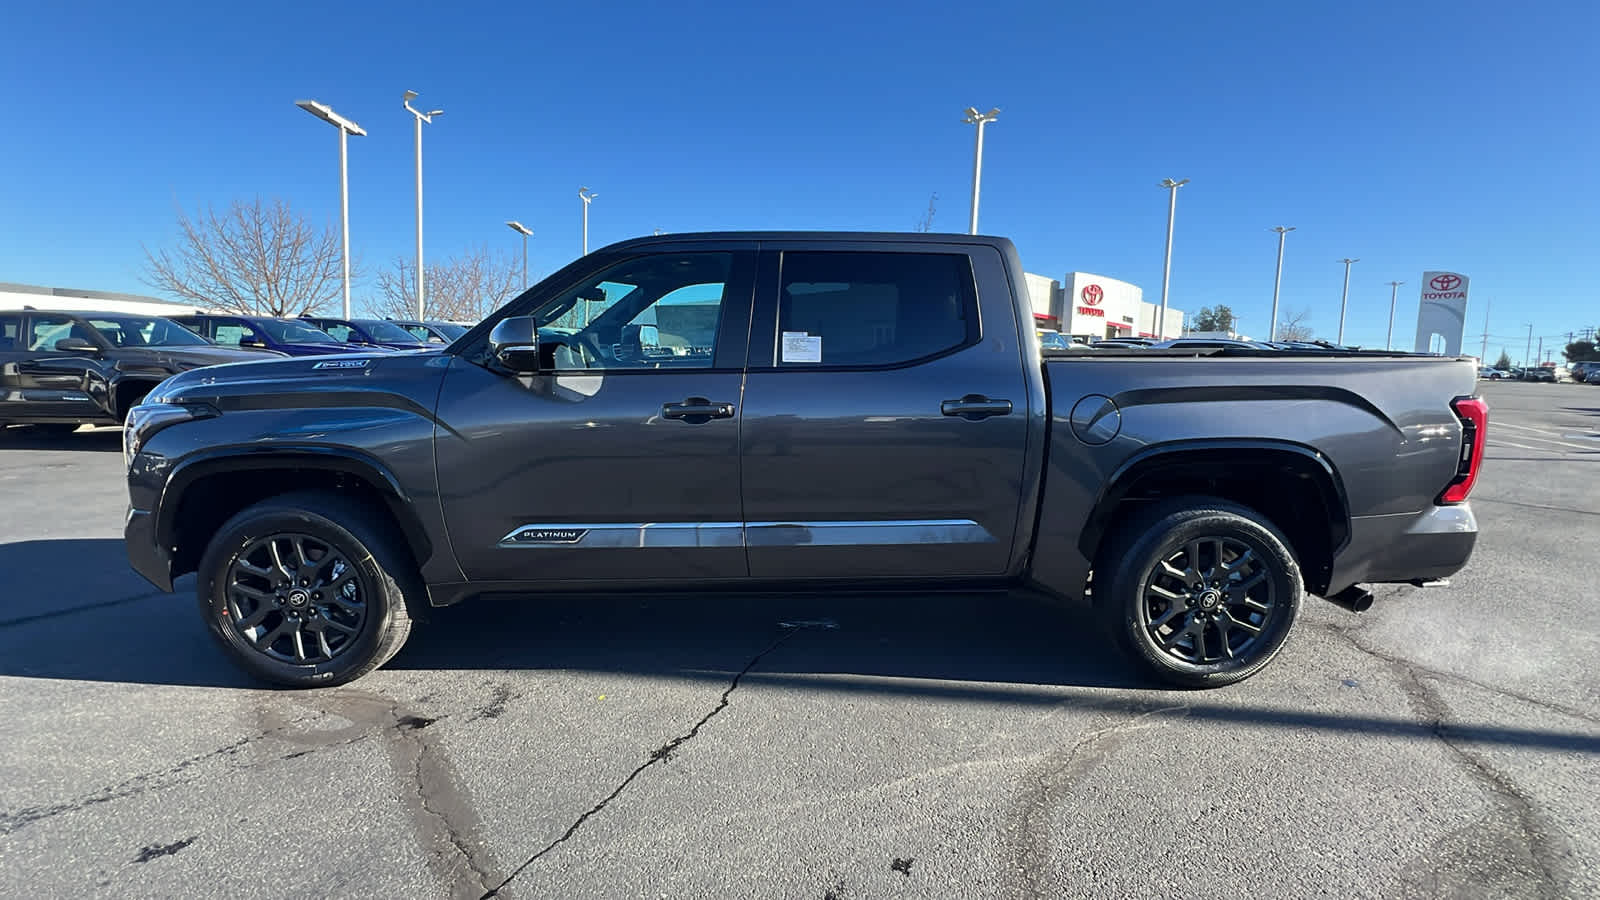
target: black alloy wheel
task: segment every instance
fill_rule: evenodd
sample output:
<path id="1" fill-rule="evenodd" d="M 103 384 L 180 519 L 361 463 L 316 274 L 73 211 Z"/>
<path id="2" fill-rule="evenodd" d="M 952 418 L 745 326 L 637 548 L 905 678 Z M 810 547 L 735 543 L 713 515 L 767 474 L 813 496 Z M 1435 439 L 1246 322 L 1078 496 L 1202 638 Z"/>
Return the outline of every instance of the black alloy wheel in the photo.
<path id="1" fill-rule="evenodd" d="M 281 532 L 252 541 L 234 559 L 228 572 L 227 597 L 229 618 L 236 633 L 261 653 L 273 659 L 293 664 L 329 662 L 352 647 L 367 618 L 366 598 L 372 591 L 355 568 L 334 546 L 310 535 Z"/>
<path id="2" fill-rule="evenodd" d="M 1262 514 L 1238 504 L 1212 497 L 1190 497 L 1153 502 L 1127 517 L 1104 539 L 1094 567 L 1092 595 L 1099 615 L 1120 646 L 1150 674 L 1167 683 L 1185 687 L 1216 687 L 1244 680 L 1264 668 L 1282 648 L 1300 611 L 1304 590 L 1299 565 L 1287 541 Z"/>

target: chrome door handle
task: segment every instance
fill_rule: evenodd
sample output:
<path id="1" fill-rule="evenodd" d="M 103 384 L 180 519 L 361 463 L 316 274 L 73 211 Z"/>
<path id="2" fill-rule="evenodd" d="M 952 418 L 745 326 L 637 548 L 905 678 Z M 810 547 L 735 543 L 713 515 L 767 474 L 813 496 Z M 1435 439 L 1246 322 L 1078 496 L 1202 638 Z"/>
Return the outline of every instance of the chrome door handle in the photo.
<path id="1" fill-rule="evenodd" d="M 999 399 L 990 399 L 981 395 L 969 394 L 958 400 L 946 400 L 941 405 L 941 413 L 946 416 L 961 417 L 971 421 L 975 421 L 994 416 L 1008 415 L 1012 410 L 1012 404 L 1009 400 Z"/>
<path id="2" fill-rule="evenodd" d="M 736 412 L 733 403 L 709 401 L 705 398 L 691 397 L 680 403 L 667 403 L 662 406 L 662 418 L 682 420 L 694 424 L 702 423 L 714 419 L 732 418 Z"/>

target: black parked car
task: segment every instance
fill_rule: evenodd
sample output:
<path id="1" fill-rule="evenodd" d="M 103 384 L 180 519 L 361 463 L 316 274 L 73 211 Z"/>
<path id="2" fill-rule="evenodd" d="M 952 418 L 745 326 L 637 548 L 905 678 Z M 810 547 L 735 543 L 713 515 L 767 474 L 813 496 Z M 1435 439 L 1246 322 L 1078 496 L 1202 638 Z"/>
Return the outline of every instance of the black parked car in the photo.
<path id="1" fill-rule="evenodd" d="M 444 345 L 451 343 L 466 331 L 466 327 L 431 321 L 407 320 L 390 319 L 386 320 L 408 332 L 417 340 L 425 344 Z"/>
<path id="2" fill-rule="evenodd" d="M 374 347 L 398 350 L 426 349 L 430 346 L 415 335 L 391 321 L 376 319 L 347 319 L 307 316 L 302 316 L 300 320 L 321 329 L 340 341 L 365 349 Z"/>
<path id="3" fill-rule="evenodd" d="M 1555 383 L 1557 381 L 1554 368 L 1542 367 L 1531 367 L 1524 370 L 1522 379 L 1526 381 L 1531 381 Z"/>
<path id="4" fill-rule="evenodd" d="M 269 349 L 293 356 L 317 355 L 353 352 L 351 347 L 309 324 L 298 320 L 223 314 L 197 314 L 172 317 L 175 321 L 199 335 L 220 345 L 256 349 Z"/>
<path id="5" fill-rule="evenodd" d="M 120 424 L 130 409 L 166 377 L 191 369 L 223 363 L 282 357 L 282 353 L 219 347 L 167 318 L 132 314 L 27 310 L 0 312 L 0 424 L 31 424 L 69 432 L 82 424 Z"/>

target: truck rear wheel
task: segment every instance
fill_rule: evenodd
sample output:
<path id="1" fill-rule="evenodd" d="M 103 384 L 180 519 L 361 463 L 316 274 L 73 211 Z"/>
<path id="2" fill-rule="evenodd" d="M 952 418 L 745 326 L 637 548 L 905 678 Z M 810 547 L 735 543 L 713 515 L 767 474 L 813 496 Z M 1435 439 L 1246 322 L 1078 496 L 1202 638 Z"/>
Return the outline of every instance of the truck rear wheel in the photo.
<path id="1" fill-rule="evenodd" d="M 1202 497 L 1160 502 L 1134 516 L 1109 537 L 1094 568 L 1093 597 L 1098 612 L 1121 646 L 1150 673 L 1170 684 L 1186 687 L 1216 687 L 1244 680 L 1265 667 L 1281 650 L 1301 608 L 1304 591 L 1301 572 L 1286 540 L 1257 512 L 1220 499 Z"/>
<path id="2" fill-rule="evenodd" d="M 208 628 L 232 660 L 257 678 L 295 687 L 332 686 L 349 682 L 384 664 L 401 648 L 411 629 L 405 598 L 421 588 L 415 567 L 398 536 L 381 517 L 352 502 L 322 492 L 297 492 L 267 499 L 241 511 L 222 526 L 207 547 L 198 568 L 198 602 Z"/>

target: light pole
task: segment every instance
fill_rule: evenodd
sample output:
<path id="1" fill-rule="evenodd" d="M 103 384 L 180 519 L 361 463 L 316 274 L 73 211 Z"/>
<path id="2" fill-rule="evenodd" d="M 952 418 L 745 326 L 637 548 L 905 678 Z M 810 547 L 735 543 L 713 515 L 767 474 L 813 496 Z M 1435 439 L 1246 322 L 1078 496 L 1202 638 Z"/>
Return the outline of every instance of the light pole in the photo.
<path id="1" fill-rule="evenodd" d="M 598 194 L 585 187 L 580 187 L 578 194 L 583 204 L 582 229 L 582 255 L 588 255 L 588 236 L 589 206 Z"/>
<path id="2" fill-rule="evenodd" d="M 1174 229 L 1176 190 L 1189 182 L 1187 178 L 1175 181 L 1169 178 L 1162 181 L 1160 186 L 1169 190 L 1169 215 L 1167 232 L 1161 303 L 1157 321 L 1157 340 L 1167 340 L 1164 328 L 1168 300 Z"/>
<path id="3" fill-rule="evenodd" d="M 1533 323 L 1527 323 L 1528 335 L 1527 344 L 1525 350 L 1525 354 L 1523 358 L 1524 368 L 1526 368 L 1529 357 L 1532 351 L 1532 333 Z"/>
<path id="4" fill-rule="evenodd" d="M 1275 341 L 1278 318 L 1279 300 L 1283 259 L 1286 233 L 1295 230 L 1295 227 L 1275 226 L 1272 230 L 1278 234 L 1279 238 L 1278 254 L 1271 313 L 1272 319 L 1269 325 L 1268 341 Z"/>
<path id="5" fill-rule="evenodd" d="M 335 113 L 328 105 L 312 100 L 299 100 L 296 105 L 339 129 L 341 213 L 343 269 L 343 313 L 347 320 L 351 314 L 351 287 L 348 209 L 347 138 L 351 133 L 362 137 L 367 134 L 358 124 Z"/>
<path id="6" fill-rule="evenodd" d="M 1341 309 L 1338 332 L 1336 343 L 1342 347 L 1348 297 L 1350 276 L 1350 268 L 1353 263 L 1358 262 L 1360 258 L 1345 258 L 1341 260 L 1345 266 L 1344 284 L 1341 302 Z"/>
<path id="7" fill-rule="evenodd" d="M 404 108 L 415 117 L 416 195 L 416 289 L 417 317 L 420 321 L 424 316 L 425 287 L 423 257 L 423 193 L 422 170 L 422 127 L 425 122 L 431 125 L 432 117 L 443 113 L 443 109 L 437 109 L 424 113 L 412 107 L 410 101 L 418 96 L 417 92 L 409 90 L 404 92 Z"/>
<path id="8" fill-rule="evenodd" d="M 512 220 L 505 222 L 507 226 L 522 235 L 523 276 L 524 288 L 528 285 L 528 239 L 534 232 L 518 221 Z"/>
<path id="9" fill-rule="evenodd" d="M 1402 281 L 1392 281 L 1390 284 L 1392 289 L 1391 298 L 1391 307 L 1389 319 L 1388 334 L 1386 341 L 1386 350 L 1392 350 L 1392 339 L 1397 298 L 1397 287 L 1405 283 Z"/>
<path id="10" fill-rule="evenodd" d="M 997 119 L 1000 109 L 995 107 L 984 113 L 979 113 L 975 107 L 967 107 L 963 123 L 976 125 L 976 136 L 969 231 L 970 234 L 977 234 L 982 163 L 983 139 L 985 126 Z"/>

